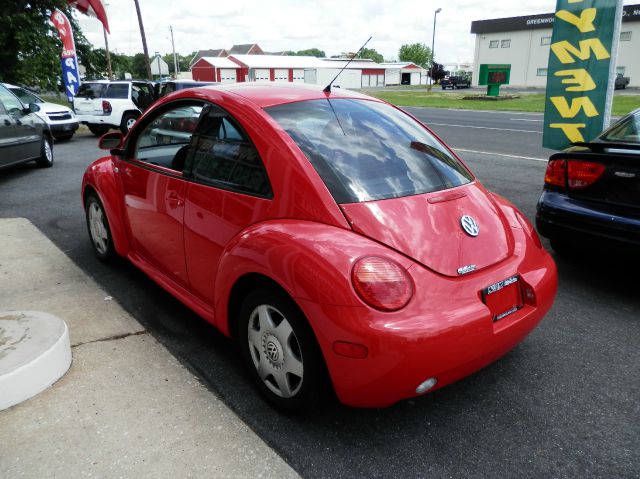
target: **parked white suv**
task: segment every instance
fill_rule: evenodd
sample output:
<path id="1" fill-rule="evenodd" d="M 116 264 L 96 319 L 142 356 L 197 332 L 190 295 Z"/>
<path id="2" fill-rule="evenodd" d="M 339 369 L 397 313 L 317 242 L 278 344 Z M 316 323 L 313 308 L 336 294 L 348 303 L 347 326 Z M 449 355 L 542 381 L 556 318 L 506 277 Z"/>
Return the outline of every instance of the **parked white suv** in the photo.
<path id="1" fill-rule="evenodd" d="M 82 83 L 73 101 L 74 110 L 80 122 L 87 125 L 90 131 L 98 136 L 105 134 L 110 128 L 119 129 L 126 134 L 138 118 L 155 100 L 154 88 L 152 83 L 144 81 L 90 81 Z"/>
<path id="2" fill-rule="evenodd" d="M 49 125 L 51 132 L 56 140 L 68 140 L 72 138 L 75 132 L 79 128 L 79 123 L 73 111 L 69 108 L 63 105 L 47 102 L 32 92 L 21 87 L 5 83 L 2 84 L 13 93 L 24 104 L 25 108 L 34 103 L 38 106 L 39 110 L 34 113 Z"/>

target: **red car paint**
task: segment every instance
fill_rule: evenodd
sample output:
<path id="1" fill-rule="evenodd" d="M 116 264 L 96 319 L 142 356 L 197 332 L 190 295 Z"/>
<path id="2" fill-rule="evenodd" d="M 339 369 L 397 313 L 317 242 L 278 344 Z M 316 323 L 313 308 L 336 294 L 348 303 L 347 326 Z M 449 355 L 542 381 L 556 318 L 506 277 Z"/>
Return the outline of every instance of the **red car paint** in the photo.
<path id="1" fill-rule="evenodd" d="M 488 192 L 477 180 L 457 188 L 401 198 L 337 205 L 324 183 L 297 145 L 262 108 L 286 103 L 325 98 L 351 98 L 380 101 L 351 92 L 334 89 L 329 95 L 317 88 L 248 84 L 184 90 L 163 98 L 140 119 L 130 134 L 161 106 L 177 99 L 198 98 L 221 106 L 241 124 L 258 151 L 270 181 L 273 198 L 262 198 L 186 181 L 179 172 L 114 155 L 101 158 L 88 167 L 83 180 L 83 195 L 95 190 L 105 207 L 116 251 L 133 262 L 169 292 L 229 336 L 233 331 L 230 300 L 234 286 L 248 275 L 262 275 L 280 285 L 303 311 L 317 338 L 338 398 L 345 404 L 364 407 L 386 406 L 416 395 L 416 387 L 428 378 L 437 377 L 436 390 L 477 370 L 509 351 L 536 326 L 552 305 L 557 286 L 555 263 L 517 219 L 514 207 L 504 199 Z M 396 312 L 381 312 L 366 305 L 354 290 L 351 280 L 352 265 L 363 256 L 386 257 L 408 270 L 416 289 L 408 305 Z M 485 287 L 518 274 L 523 293 L 523 308 L 495 323 L 480 294 Z M 464 233 L 458 222 L 462 214 L 473 214 L 484 234 L 474 239 Z M 465 275 L 458 274 L 458 267 L 474 264 L 477 270 Z"/>

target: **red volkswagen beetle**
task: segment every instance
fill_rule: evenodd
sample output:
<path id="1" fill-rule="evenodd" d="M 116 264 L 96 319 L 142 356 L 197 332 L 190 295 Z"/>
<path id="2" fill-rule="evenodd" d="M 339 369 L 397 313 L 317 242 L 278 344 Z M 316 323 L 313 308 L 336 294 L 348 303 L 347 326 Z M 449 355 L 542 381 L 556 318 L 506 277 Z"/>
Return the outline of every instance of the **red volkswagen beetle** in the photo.
<path id="1" fill-rule="evenodd" d="M 126 138 L 115 132 L 101 138 L 100 145 L 112 153 L 92 163 L 83 177 L 82 194 L 89 233 L 97 256 L 104 260 L 120 255 L 127 258 L 178 299 L 229 336 L 236 337 L 258 389 L 273 405 L 286 410 L 311 409 L 331 387 L 344 404 L 363 407 L 384 406 L 443 387 L 489 364 L 510 350 L 536 326 L 552 305 L 557 285 L 556 268 L 530 223 L 510 202 L 486 190 L 454 153 L 414 117 L 386 103 L 354 92 L 277 84 L 238 84 L 179 91 L 164 98 L 139 119 Z"/>

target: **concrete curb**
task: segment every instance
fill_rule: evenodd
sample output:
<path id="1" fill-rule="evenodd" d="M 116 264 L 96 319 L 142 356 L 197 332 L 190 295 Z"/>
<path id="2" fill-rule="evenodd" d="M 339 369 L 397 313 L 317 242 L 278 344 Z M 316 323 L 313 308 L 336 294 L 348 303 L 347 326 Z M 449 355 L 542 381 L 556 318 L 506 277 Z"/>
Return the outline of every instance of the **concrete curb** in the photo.
<path id="1" fill-rule="evenodd" d="M 24 401 L 40 393 L 52 385 L 68 371 L 72 360 L 68 328 L 65 322 L 54 316 L 46 313 L 33 311 L 0 311 L 0 411 Z"/>

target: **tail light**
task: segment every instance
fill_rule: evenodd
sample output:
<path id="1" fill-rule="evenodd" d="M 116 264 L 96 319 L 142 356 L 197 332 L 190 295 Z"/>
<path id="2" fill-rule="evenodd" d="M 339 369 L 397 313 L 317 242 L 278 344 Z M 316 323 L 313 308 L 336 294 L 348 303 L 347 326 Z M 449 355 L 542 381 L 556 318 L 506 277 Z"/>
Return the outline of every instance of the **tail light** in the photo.
<path id="1" fill-rule="evenodd" d="M 578 160 L 555 159 L 548 163 L 545 175 L 545 183 L 548 185 L 578 189 L 590 186 L 596 182 L 602 175 L 606 169 L 605 165 L 600 163 Z"/>
<path id="2" fill-rule="evenodd" d="M 109 101 L 103 100 L 102 103 L 102 109 L 105 114 L 110 114 L 112 111 L 112 107 Z"/>
<path id="3" fill-rule="evenodd" d="M 368 256 L 360 259 L 356 262 L 352 270 L 352 281 L 355 291 L 364 302 L 373 308 L 383 311 L 396 311 L 406 306 L 413 294 L 413 283 L 406 270 L 398 264 L 390 260 L 380 257 Z"/>
<path id="4" fill-rule="evenodd" d="M 601 163 L 589 162 L 574 160 L 568 160 L 568 186 L 571 188 L 584 188 L 589 186 L 596 182 L 601 177 L 605 170 L 605 166 Z"/>

